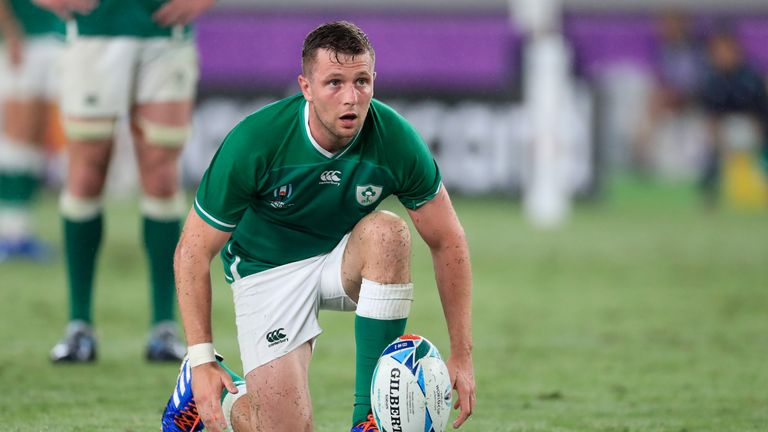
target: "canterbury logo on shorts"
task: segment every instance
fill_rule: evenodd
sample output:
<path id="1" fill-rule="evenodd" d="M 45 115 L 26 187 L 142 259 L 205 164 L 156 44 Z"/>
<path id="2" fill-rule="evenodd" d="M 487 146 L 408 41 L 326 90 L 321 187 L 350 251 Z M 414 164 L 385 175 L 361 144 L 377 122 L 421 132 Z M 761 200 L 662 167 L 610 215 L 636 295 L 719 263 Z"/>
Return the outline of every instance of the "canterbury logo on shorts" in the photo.
<path id="1" fill-rule="evenodd" d="M 288 341 L 287 335 L 284 332 L 285 328 L 281 328 L 271 331 L 266 334 L 266 341 L 270 342 L 269 347 Z"/>

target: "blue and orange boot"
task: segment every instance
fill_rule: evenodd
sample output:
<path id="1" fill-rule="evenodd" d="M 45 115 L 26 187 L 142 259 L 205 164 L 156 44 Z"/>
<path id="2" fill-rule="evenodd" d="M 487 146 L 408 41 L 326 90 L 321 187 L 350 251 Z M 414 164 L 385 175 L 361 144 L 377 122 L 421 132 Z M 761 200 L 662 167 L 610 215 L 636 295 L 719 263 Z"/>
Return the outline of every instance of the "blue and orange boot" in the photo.
<path id="1" fill-rule="evenodd" d="M 367 418 L 365 421 L 361 422 L 352 428 L 350 432 L 379 432 L 379 429 L 375 421 L 373 414 L 369 413 Z"/>
<path id="2" fill-rule="evenodd" d="M 204 430 L 204 425 L 201 420 L 195 402 L 191 387 L 192 372 L 187 356 L 185 356 L 180 367 L 180 370 L 174 390 L 165 408 L 162 418 L 162 432 L 198 432 Z M 227 371 L 235 384 L 242 391 L 241 395 L 245 393 L 245 383 L 243 379 L 229 369 L 223 362 L 223 358 L 219 354 L 215 354 L 218 364 Z M 222 395 L 222 400 L 229 393 L 225 390 Z"/>
<path id="3" fill-rule="evenodd" d="M 191 369 L 188 358 L 185 356 L 181 365 L 175 388 L 165 408 L 162 418 L 162 432 L 196 432 L 204 430 L 204 426 L 199 416 L 192 392 L 191 385 Z"/>

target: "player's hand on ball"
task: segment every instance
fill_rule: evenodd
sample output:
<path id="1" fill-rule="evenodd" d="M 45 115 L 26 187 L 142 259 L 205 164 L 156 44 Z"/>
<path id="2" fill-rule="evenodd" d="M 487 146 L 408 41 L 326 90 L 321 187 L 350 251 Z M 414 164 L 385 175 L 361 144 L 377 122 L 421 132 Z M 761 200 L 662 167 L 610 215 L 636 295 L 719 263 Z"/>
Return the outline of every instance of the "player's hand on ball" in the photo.
<path id="1" fill-rule="evenodd" d="M 196 366 L 192 370 L 192 391 L 194 395 L 198 412 L 207 431 L 214 432 L 220 432 L 226 429 L 227 425 L 220 402 L 223 389 L 225 388 L 231 393 L 238 393 L 237 389 L 228 373 L 215 362 L 211 362 Z"/>
<path id="2" fill-rule="evenodd" d="M 453 428 L 459 428 L 472 414 L 474 410 L 476 402 L 476 389 L 471 354 L 455 355 L 452 353 L 446 364 L 450 374 L 452 387 L 456 390 L 457 394 L 454 405 L 454 409 L 460 409 L 459 415 L 453 423 Z"/>

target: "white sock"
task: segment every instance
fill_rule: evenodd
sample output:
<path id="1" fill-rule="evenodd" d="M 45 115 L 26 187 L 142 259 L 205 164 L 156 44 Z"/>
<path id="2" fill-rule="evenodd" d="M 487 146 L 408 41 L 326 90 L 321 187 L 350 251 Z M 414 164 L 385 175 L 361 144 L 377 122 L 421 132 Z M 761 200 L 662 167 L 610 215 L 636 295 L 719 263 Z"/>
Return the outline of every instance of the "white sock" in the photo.
<path id="1" fill-rule="evenodd" d="M 246 382 L 236 383 L 238 389 L 238 393 L 234 394 L 227 391 L 222 401 L 222 408 L 224 413 L 224 417 L 227 424 L 227 429 L 225 431 L 232 432 L 233 430 L 231 419 L 231 415 L 232 409 L 235 403 L 238 399 L 246 394 Z"/>
<path id="2" fill-rule="evenodd" d="M 383 284 L 363 278 L 360 291 L 356 314 L 362 317 L 383 320 L 391 320 L 407 318 L 410 310 L 411 304 L 413 300 L 413 283 L 401 284 Z"/>

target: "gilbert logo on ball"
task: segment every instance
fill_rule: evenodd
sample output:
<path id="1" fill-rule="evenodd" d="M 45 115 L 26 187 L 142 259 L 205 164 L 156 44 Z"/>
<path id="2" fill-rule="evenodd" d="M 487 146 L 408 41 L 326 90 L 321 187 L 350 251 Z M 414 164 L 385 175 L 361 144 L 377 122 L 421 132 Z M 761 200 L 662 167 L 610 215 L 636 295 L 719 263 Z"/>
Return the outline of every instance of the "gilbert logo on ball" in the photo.
<path id="1" fill-rule="evenodd" d="M 371 401 L 374 417 L 381 432 L 444 432 L 450 415 L 452 392 L 449 374 L 447 368 L 435 346 L 425 338 L 417 335 L 403 335 L 387 346 L 378 361 L 373 377 L 371 388 Z"/>

